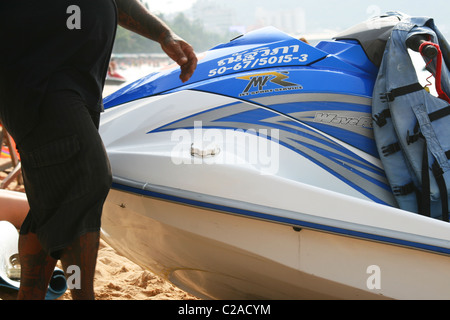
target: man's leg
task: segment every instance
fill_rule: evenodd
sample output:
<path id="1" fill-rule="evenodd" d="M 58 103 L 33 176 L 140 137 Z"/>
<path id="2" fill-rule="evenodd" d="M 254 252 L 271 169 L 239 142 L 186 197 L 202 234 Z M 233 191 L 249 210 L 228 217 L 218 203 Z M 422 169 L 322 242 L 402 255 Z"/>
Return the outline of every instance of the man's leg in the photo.
<path id="1" fill-rule="evenodd" d="M 99 246 L 100 232 L 89 232 L 77 239 L 63 250 L 61 256 L 61 262 L 65 271 L 67 271 L 70 266 L 74 266 L 78 267 L 80 271 L 79 288 L 71 288 L 72 300 L 95 300 L 94 287 L 94 280 L 96 263 Z"/>
<path id="2" fill-rule="evenodd" d="M 46 292 L 57 261 L 48 255 L 43 249 L 35 233 L 28 233 L 19 237 L 19 256 L 21 263 L 21 275 L 19 292 L 17 299 L 22 300 L 41 300 L 45 299 Z"/>
<path id="3" fill-rule="evenodd" d="M 86 108 L 84 103 L 76 93 L 69 91 L 49 95 L 42 105 L 41 122 L 27 138 L 23 140 L 20 146 L 24 180 L 26 184 L 27 195 L 31 210 L 29 216 L 33 215 L 34 219 L 26 218 L 20 233 L 38 232 L 40 242 L 53 258 L 61 260 L 65 273 L 70 265 L 77 267 L 81 270 L 81 289 L 71 290 L 74 299 L 94 299 L 93 284 L 98 248 L 102 206 L 111 185 L 111 172 L 107 155 L 97 129 L 97 123 Z M 29 259 L 23 263 L 30 263 Z M 75 239 L 80 234 L 85 234 Z"/>

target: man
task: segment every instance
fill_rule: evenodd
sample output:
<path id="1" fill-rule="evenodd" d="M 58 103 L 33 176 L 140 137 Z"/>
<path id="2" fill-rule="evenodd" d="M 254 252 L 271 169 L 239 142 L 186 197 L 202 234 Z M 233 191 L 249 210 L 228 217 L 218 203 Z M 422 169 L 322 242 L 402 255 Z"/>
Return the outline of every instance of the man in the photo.
<path id="1" fill-rule="evenodd" d="M 111 183 L 111 173 L 107 156 L 98 132 L 99 115 L 102 110 L 102 91 L 118 22 L 122 26 L 147 38 L 159 42 L 165 53 L 181 66 L 180 81 L 188 81 L 197 66 L 197 59 L 191 46 L 176 35 L 160 20 L 149 12 L 136 0 L 20 0 L 0 3 L 0 38 L 4 44 L 0 53 L 0 119 L 14 139 L 21 156 L 23 176 L 30 210 L 20 230 L 19 249 L 21 268 L 21 285 L 17 299 L 43 299 L 56 263 L 60 259 L 65 271 L 71 265 L 79 268 L 81 285 L 71 289 L 73 299 L 94 299 L 93 282 L 98 249 L 101 211 Z"/>

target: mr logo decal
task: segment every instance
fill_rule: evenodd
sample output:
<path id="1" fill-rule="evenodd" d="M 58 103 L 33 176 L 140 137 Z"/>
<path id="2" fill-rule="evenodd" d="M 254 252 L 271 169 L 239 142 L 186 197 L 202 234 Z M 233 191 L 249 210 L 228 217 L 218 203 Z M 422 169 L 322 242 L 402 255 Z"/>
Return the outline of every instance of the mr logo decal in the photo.
<path id="1" fill-rule="evenodd" d="M 273 72 L 269 72 L 250 75 L 239 77 L 236 79 L 244 80 L 248 81 L 247 85 L 244 90 L 239 96 L 241 97 L 251 95 L 255 95 L 260 94 L 277 92 L 291 90 L 300 90 L 304 88 L 302 86 L 292 82 L 284 81 L 289 78 L 289 72 Z M 266 89 L 265 88 L 271 84 L 276 85 Z M 252 89 L 256 89 L 255 91 L 251 91 Z"/>

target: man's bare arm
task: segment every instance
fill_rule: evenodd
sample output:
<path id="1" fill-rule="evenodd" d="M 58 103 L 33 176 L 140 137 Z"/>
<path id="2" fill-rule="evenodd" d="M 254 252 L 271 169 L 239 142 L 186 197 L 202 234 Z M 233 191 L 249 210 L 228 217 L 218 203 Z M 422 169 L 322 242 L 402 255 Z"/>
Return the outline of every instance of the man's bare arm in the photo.
<path id="1" fill-rule="evenodd" d="M 178 64 L 181 68 L 181 72 L 180 79 L 184 82 L 188 80 L 192 75 L 197 65 L 197 58 L 193 49 L 190 45 L 178 36 L 160 19 L 151 13 L 137 0 L 116 0 L 118 11 L 118 21 L 121 26 L 129 30 L 154 41 L 159 42 L 164 52 Z"/>

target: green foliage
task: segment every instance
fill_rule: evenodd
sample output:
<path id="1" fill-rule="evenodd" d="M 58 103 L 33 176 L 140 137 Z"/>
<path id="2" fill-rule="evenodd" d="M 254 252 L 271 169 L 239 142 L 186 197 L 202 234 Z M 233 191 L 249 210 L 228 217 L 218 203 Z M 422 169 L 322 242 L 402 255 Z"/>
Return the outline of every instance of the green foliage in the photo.
<path id="1" fill-rule="evenodd" d="M 161 50 L 158 43 L 149 40 L 137 34 L 123 28 L 119 26 L 117 29 L 115 41 L 113 51 L 113 53 L 149 53 L 160 52 Z"/>
<path id="2" fill-rule="evenodd" d="M 216 45 L 224 42 L 228 42 L 232 37 L 231 37 L 230 33 L 226 32 L 222 34 L 213 33 L 205 30 L 201 22 L 197 20 L 192 22 L 186 18 L 185 14 L 179 13 L 169 24 L 173 31 L 179 35 L 194 47 L 197 52 L 205 51 Z"/>
<path id="3" fill-rule="evenodd" d="M 201 52 L 209 49 L 221 43 L 227 42 L 235 36 L 228 32 L 221 34 L 206 31 L 200 21 L 191 21 L 182 13 L 177 14 L 170 22 L 160 15 L 161 19 L 166 22 L 173 31 L 193 46 L 196 52 Z M 117 30 L 113 53 L 163 53 L 159 45 L 159 44 L 127 30 L 119 26 Z"/>

